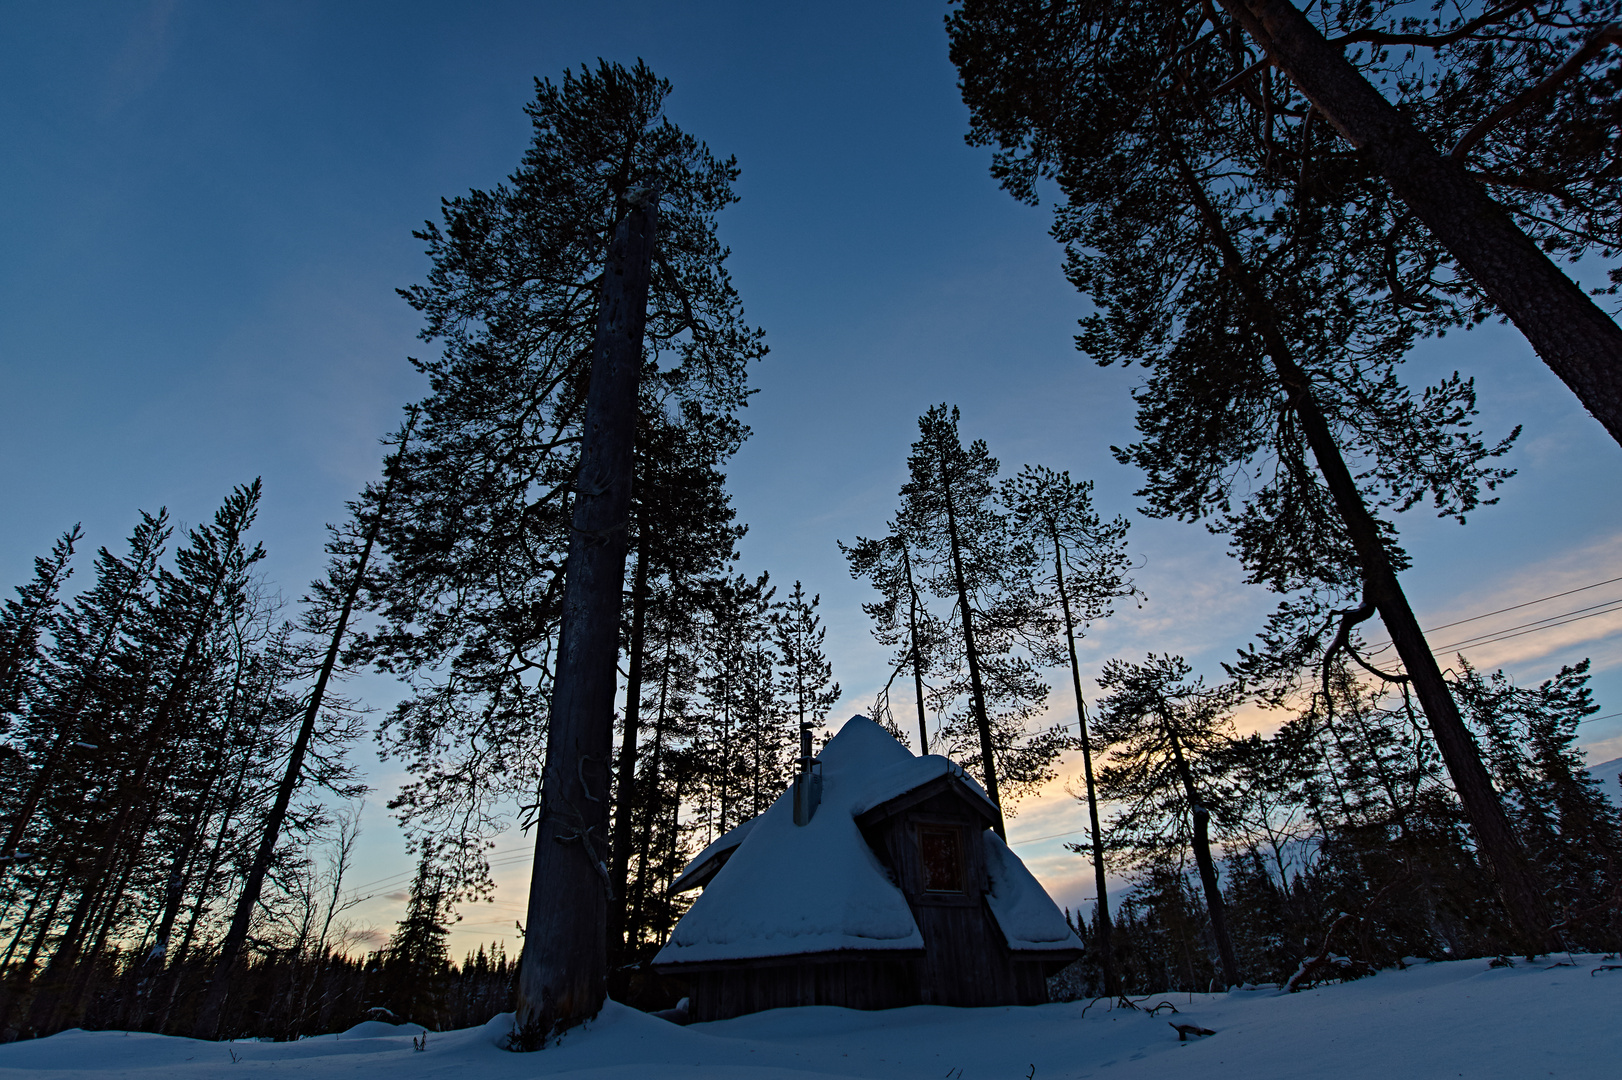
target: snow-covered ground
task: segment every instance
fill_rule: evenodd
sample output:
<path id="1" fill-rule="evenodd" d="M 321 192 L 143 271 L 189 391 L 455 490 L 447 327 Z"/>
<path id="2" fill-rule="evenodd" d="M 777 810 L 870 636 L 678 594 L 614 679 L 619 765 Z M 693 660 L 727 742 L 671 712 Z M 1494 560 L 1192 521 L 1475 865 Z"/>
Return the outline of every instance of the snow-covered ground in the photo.
<path id="1" fill-rule="evenodd" d="M 414 1080 L 419 1077 L 495 1080 L 553 1076 L 613 1080 L 652 1078 L 902 1078 L 922 1080 L 1051 1080 L 1075 1077 L 1196 1077 L 1200 1080 L 1486 1077 L 1618 1077 L 1622 1071 L 1622 970 L 1601 970 L 1617 961 L 1579 955 L 1570 967 L 1548 961 L 1492 970 L 1485 959 L 1420 965 L 1352 983 L 1287 995 L 1268 989 L 1208 995 L 1160 995 L 1176 1006 L 1156 1016 L 1077 1003 L 970 1010 L 923 1006 L 878 1013 L 819 1007 L 786 1009 L 683 1028 L 612 1003 L 597 1021 L 538 1054 L 512 1054 L 496 1046 L 509 1021 L 501 1017 L 481 1029 L 428 1034 L 426 1050 L 413 1049 L 415 1030 L 371 1022 L 338 1036 L 317 1036 L 297 1043 L 211 1043 L 155 1035 L 76 1031 L 0 1048 L 0 1078 L 233 1078 L 298 1076 L 310 1080 Z M 1216 1034 L 1180 1044 L 1170 1021 L 1211 1028 Z"/>

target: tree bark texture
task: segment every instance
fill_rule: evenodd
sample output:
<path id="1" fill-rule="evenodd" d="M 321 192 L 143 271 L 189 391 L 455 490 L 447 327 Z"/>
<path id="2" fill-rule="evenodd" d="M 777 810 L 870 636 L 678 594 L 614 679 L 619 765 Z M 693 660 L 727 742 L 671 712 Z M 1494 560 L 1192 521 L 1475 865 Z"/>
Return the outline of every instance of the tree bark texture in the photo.
<path id="1" fill-rule="evenodd" d="M 562 616 L 519 987 L 514 1046 L 534 1049 L 599 1012 L 606 997 L 606 916 L 611 893 L 606 857 L 613 713 L 643 339 L 657 217 L 657 197 L 651 194 L 639 205 L 633 204 L 615 231 L 604 270 L 564 589 Z"/>
<path id="2" fill-rule="evenodd" d="M 1290 0 L 1221 0 L 1222 5 L 1352 145 L 1365 153 L 1392 188 L 1526 338 L 1549 368 L 1567 385 L 1617 442 L 1622 444 L 1622 329 L 1528 237 L 1459 162 L 1442 154 L 1414 124 L 1378 92 Z"/>
<path id="3" fill-rule="evenodd" d="M 1310 377 L 1296 362 L 1274 316 L 1269 298 L 1255 281 L 1186 160 L 1177 161 L 1187 188 L 1236 282 L 1244 292 L 1269 357 L 1359 559 L 1366 600 L 1373 603 L 1392 638 L 1480 846 L 1494 870 L 1506 909 L 1530 952 L 1559 948 L 1540 882 L 1514 832 L 1470 734 L 1398 580 L 1377 528 L 1313 393 Z"/>

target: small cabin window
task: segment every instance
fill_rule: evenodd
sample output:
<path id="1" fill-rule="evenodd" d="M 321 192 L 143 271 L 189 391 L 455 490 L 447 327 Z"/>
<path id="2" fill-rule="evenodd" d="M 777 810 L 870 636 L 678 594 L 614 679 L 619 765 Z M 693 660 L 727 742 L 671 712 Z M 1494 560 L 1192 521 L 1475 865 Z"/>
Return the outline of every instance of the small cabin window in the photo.
<path id="1" fill-rule="evenodd" d="M 965 891 L 959 830 L 947 828 L 922 828 L 918 834 L 924 891 L 938 893 L 961 893 Z"/>

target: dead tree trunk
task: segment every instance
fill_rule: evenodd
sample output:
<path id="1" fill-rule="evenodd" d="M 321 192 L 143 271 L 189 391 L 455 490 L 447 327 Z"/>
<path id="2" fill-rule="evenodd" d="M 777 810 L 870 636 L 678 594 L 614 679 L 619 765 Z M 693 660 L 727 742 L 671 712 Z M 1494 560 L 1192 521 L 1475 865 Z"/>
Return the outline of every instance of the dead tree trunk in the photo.
<path id="1" fill-rule="evenodd" d="M 612 893 L 605 851 L 614 699 L 643 343 L 651 261 L 657 225 L 657 192 L 643 192 L 618 225 L 605 264 L 567 562 L 561 624 L 519 987 L 514 1047 L 532 1049 L 599 1013 L 606 996 L 606 916 Z"/>
<path id="2" fill-rule="evenodd" d="M 1622 329 L 1526 235 L 1458 160 L 1443 155 L 1403 113 L 1380 94 L 1289 0 L 1221 0 L 1222 5 L 1352 145 L 1363 151 L 1390 186 L 1522 333 L 1548 366 L 1618 442 L 1622 444 Z"/>

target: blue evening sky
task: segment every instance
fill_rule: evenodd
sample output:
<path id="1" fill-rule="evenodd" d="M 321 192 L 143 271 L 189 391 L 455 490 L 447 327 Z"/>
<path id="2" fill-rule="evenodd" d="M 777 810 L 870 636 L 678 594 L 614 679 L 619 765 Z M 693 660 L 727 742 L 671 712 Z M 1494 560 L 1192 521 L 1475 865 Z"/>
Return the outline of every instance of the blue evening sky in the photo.
<path id="1" fill-rule="evenodd" d="M 893 509 L 917 415 L 937 401 L 961 405 L 965 436 L 986 438 L 1007 469 L 1038 462 L 1096 479 L 1101 509 L 1129 513 L 1136 479 L 1107 449 L 1131 439 L 1130 372 L 1098 369 L 1074 352 L 1070 336 L 1084 305 L 1064 281 L 1044 210 L 1017 205 L 986 177 L 987 153 L 967 146 L 938 2 L 842 3 L 205 3 L 149 2 L 11 4 L 0 81 L 0 192 L 7 218 L 0 268 L 0 587 L 21 582 L 57 533 L 81 520 L 93 546 L 119 544 L 139 508 L 167 505 L 183 524 L 205 519 L 230 486 L 263 475 L 265 575 L 291 600 L 320 569 L 323 526 L 377 469 L 377 440 L 424 389 L 404 358 L 432 347 L 415 340 L 416 316 L 392 291 L 421 279 L 427 264 L 411 232 L 446 196 L 499 182 L 526 147 L 532 79 L 597 59 L 645 60 L 676 85 L 667 110 L 680 125 L 742 164 L 741 201 L 720 222 L 747 311 L 772 344 L 746 417 L 756 433 L 734 464 L 731 487 L 748 534 L 743 567 L 821 593 L 844 716 L 862 709 L 887 674 L 834 541 L 878 532 Z M 1416 564 L 1404 579 L 1424 624 L 1433 627 L 1622 576 L 1622 453 L 1510 329 L 1495 326 L 1421 348 L 1415 377 L 1477 374 L 1488 432 L 1527 425 L 1501 505 L 1479 511 L 1464 529 L 1413 511 L 1401 525 Z M 1137 520 L 1132 536 L 1149 602 L 1096 627 L 1083 650 L 1090 670 L 1110 656 L 1180 651 L 1213 676 L 1270 606 L 1200 527 Z M 1615 583 L 1437 632 L 1437 647 L 1489 632 L 1519 634 L 1467 653 L 1529 682 L 1591 654 L 1603 713 L 1622 711 L 1622 615 L 1576 611 L 1622 595 Z M 1060 845 L 1082 820 L 1058 785 L 1011 823 L 1015 844 L 1066 904 L 1086 897 L 1081 862 Z M 382 806 L 398 777 L 376 764 L 363 877 L 409 871 Z M 496 935 L 519 906 L 523 859 L 503 881 L 501 917 L 470 917 L 470 936 Z M 1622 755 L 1622 719 L 1610 716 L 1584 729 L 1596 761 Z M 392 687 L 367 679 L 362 693 L 386 706 Z M 385 930 L 399 909 L 384 904 L 370 914 Z M 1054 719 L 1075 716 L 1056 694 Z"/>

